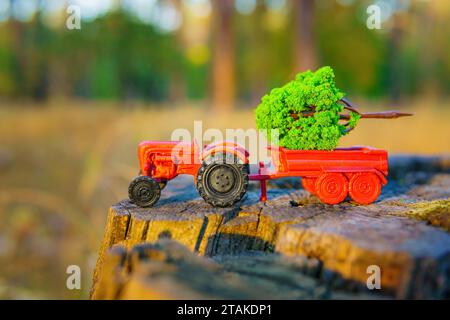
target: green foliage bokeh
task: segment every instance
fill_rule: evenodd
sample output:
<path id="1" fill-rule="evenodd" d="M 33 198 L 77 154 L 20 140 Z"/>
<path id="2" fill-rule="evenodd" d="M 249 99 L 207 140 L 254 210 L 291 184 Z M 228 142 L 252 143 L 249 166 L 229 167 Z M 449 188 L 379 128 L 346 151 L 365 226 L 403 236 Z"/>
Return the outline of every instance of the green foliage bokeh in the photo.
<path id="1" fill-rule="evenodd" d="M 260 105 L 256 109 L 256 120 L 257 128 L 269 130 L 274 129 L 279 129 L 279 145 L 288 149 L 305 150 L 331 150 L 337 147 L 339 138 L 346 134 L 346 126 L 339 124 L 340 114 L 343 110 L 343 106 L 337 102 L 345 96 L 335 85 L 335 76 L 332 68 L 327 66 L 319 69 L 315 72 L 309 71 L 297 74 L 296 78 L 282 87 L 274 89 L 262 98 Z M 351 118 L 348 124 L 355 126 L 360 117 L 356 114 L 350 112 Z M 315 107 L 314 115 L 307 117 L 301 113 L 311 111 L 311 107 Z M 297 115 L 297 118 L 292 115 Z"/>

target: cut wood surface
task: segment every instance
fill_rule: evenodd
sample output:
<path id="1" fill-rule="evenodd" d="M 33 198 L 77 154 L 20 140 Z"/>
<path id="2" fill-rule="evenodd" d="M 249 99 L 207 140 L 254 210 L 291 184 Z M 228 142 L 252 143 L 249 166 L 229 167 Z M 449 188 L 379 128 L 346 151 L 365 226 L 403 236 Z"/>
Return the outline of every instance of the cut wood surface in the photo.
<path id="1" fill-rule="evenodd" d="M 105 233 L 94 274 L 91 296 L 95 299 L 198 298 L 285 298 L 293 299 L 314 298 L 450 298 L 450 162 L 448 157 L 430 157 L 399 156 L 391 157 L 389 182 L 376 202 L 366 206 L 356 205 L 350 201 L 337 205 L 326 205 L 302 189 L 299 177 L 269 182 L 269 201 L 260 204 L 258 183 L 253 184 L 243 201 L 232 208 L 213 208 L 199 197 L 191 179 L 180 177 L 170 182 L 162 193 L 161 200 L 152 208 L 140 208 L 124 200 L 109 209 Z M 369 266 L 379 266 L 381 273 L 381 290 L 369 290 L 366 285 Z"/>

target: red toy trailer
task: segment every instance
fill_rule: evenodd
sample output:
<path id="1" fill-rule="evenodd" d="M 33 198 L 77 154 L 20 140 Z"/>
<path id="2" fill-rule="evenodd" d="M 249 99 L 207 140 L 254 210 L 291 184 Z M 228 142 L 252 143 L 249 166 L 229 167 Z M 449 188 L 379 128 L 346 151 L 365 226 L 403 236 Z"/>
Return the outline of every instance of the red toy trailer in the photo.
<path id="1" fill-rule="evenodd" d="M 370 204 L 378 198 L 381 190 L 381 186 L 387 183 L 386 177 L 388 173 L 387 151 L 364 147 L 338 148 L 332 151 L 304 150 L 290 150 L 279 147 L 269 147 L 272 152 L 272 160 L 273 168 L 267 168 L 261 163 L 258 174 L 250 176 L 250 180 L 261 180 L 261 201 L 266 200 L 266 180 L 291 176 L 302 176 L 302 184 L 305 189 L 316 196 L 323 202 L 329 204 L 336 204 L 342 202 L 349 195 L 356 202 L 362 204 Z"/>
<path id="2" fill-rule="evenodd" d="M 248 152 L 238 144 L 231 142 L 225 142 L 208 145 L 202 151 L 195 141 L 191 143 L 152 141 L 143 141 L 138 148 L 138 154 L 141 173 L 129 185 L 129 199 L 138 206 L 147 207 L 154 205 L 159 199 L 161 190 L 165 187 L 166 183 L 180 174 L 188 174 L 194 176 L 195 185 L 200 195 L 210 204 L 217 207 L 231 206 L 242 198 L 246 193 L 249 180 L 261 181 L 261 201 L 267 201 L 266 184 L 267 180 L 291 176 L 301 177 L 304 188 L 317 196 L 323 203 L 334 204 L 342 202 L 349 195 L 356 203 L 367 204 L 374 202 L 380 194 L 381 186 L 387 183 L 386 177 L 388 172 L 387 151 L 365 147 L 338 148 L 332 151 L 302 150 L 290 150 L 279 147 L 271 147 L 272 165 L 266 166 L 261 162 L 257 173 L 252 174 L 249 169 Z"/>

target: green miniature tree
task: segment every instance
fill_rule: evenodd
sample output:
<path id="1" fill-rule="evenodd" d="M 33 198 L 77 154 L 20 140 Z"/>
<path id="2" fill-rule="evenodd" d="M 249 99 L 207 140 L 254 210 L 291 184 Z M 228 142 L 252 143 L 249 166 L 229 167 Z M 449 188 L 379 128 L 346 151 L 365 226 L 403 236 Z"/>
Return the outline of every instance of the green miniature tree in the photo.
<path id="1" fill-rule="evenodd" d="M 340 103 L 345 95 L 335 86 L 335 76 L 331 67 L 326 66 L 319 69 L 315 72 L 309 71 L 297 74 L 296 78 L 282 87 L 273 89 L 269 94 L 265 95 L 256 110 L 256 123 L 258 129 L 279 129 L 279 145 L 288 149 L 307 150 L 331 150 L 336 148 L 340 137 L 346 134 L 355 127 L 360 117 L 359 113 L 355 110 L 351 111 L 346 115 L 341 114 L 345 107 Z M 344 124 L 338 122 L 343 119 L 349 120 Z"/>

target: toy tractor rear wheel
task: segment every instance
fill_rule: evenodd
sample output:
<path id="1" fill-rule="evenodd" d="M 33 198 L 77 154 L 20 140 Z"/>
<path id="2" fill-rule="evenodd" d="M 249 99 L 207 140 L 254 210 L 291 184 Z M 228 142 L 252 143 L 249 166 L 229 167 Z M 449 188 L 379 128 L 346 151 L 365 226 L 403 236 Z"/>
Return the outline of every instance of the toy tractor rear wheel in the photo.
<path id="1" fill-rule="evenodd" d="M 141 207 L 151 207 L 159 200 L 161 191 L 159 183 L 153 179 L 147 176 L 138 176 L 130 183 L 128 192 L 131 202 Z"/>
<path id="2" fill-rule="evenodd" d="M 205 201 L 215 207 L 226 207 L 231 206 L 243 198 L 247 190 L 248 182 L 249 166 L 233 155 L 226 153 L 218 153 L 205 158 L 199 170 L 196 182 L 196 186 L 199 193 Z"/>

